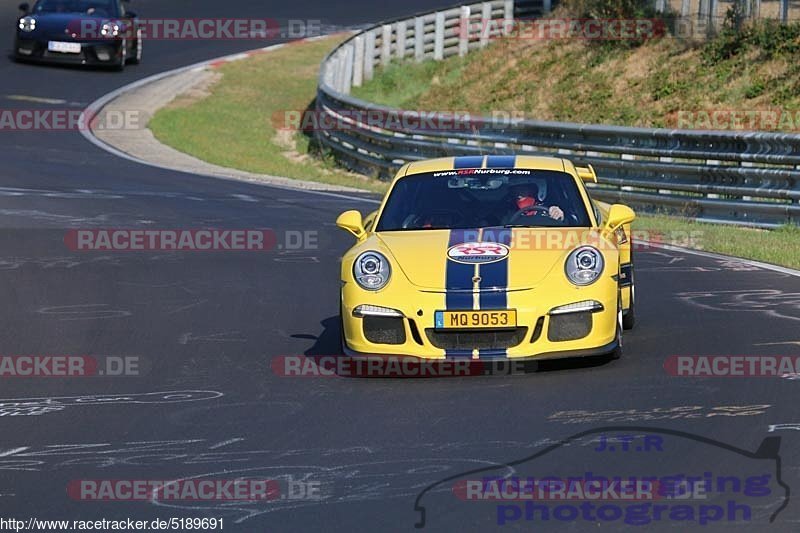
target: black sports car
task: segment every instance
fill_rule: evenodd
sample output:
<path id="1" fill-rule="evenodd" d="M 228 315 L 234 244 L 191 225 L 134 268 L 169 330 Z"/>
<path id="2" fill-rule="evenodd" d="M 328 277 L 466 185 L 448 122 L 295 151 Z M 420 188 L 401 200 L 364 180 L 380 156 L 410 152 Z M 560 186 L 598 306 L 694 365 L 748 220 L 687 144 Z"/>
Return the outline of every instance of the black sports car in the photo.
<path id="1" fill-rule="evenodd" d="M 102 65 L 123 69 L 126 63 L 140 63 L 142 55 L 142 30 L 136 14 L 125 9 L 121 0 L 37 0 L 31 8 L 26 2 L 18 6 L 23 13 L 17 24 L 14 54 L 18 60 L 46 61 L 71 64 Z"/>

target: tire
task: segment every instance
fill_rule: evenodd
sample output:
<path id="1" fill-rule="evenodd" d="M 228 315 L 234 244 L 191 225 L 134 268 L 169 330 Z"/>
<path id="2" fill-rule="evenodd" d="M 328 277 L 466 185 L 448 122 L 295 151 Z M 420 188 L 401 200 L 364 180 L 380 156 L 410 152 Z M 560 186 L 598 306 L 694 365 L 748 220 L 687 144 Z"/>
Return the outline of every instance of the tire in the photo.
<path id="1" fill-rule="evenodd" d="M 141 63 L 142 55 L 142 45 L 143 47 L 142 38 L 142 33 L 141 29 L 138 29 L 136 35 L 136 52 L 133 57 L 129 58 L 128 63 L 130 64 L 137 65 Z"/>
<path id="2" fill-rule="evenodd" d="M 621 298 L 620 296 L 618 305 L 617 322 L 616 335 L 617 347 L 613 351 L 608 354 L 609 360 L 617 360 L 621 358 L 623 352 L 622 348 L 623 340 L 622 342 L 623 321 L 624 321 L 621 304 Z"/>
<path id="3" fill-rule="evenodd" d="M 114 70 L 119 71 L 123 71 L 125 67 L 127 60 L 127 43 L 123 40 L 121 47 L 121 56 L 118 62 L 114 67 Z"/>
<path id="4" fill-rule="evenodd" d="M 627 312 L 623 313 L 623 317 L 622 324 L 624 330 L 629 330 L 634 328 L 636 322 L 635 309 L 635 284 L 632 279 L 630 301 L 630 306 Z"/>
<path id="5" fill-rule="evenodd" d="M 339 320 L 340 326 L 340 344 L 341 356 L 345 356 L 347 352 L 346 341 L 345 342 L 344 330 L 343 309 L 341 303 L 340 304 Z"/>

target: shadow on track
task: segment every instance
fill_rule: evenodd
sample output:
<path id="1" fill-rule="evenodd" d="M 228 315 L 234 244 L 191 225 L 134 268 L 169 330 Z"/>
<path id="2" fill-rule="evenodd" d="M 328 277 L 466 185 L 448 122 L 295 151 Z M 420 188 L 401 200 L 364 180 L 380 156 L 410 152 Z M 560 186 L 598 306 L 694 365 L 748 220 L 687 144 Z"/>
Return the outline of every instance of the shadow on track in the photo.
<path id="1" fill-rule="evenodd" d="M 291 338 L 310 340 L 314 341 L 313 345 L 304 352 L 304 356 L 342 356 L 340 342 L 340 321 L 338 316 L 333 316 L 320 321 L 323 329 L 318 336 L 306 333 L 291 334 Z M 607 356 L 584 357 L 537 361 L 533 360 L 523 362 L 524 373 L 530 374 L 593 368 L 605 366 L 612 363 Z"/>

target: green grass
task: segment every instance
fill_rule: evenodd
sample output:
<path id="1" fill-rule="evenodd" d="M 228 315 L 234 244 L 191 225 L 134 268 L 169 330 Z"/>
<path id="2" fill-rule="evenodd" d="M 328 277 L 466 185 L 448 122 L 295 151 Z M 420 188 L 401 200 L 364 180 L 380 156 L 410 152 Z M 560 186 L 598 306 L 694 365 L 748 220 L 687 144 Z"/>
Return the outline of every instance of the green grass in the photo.
<path id="1" fill-rule="evenodd" d="M 312 156 L 309 138 L 295 131 L 276 128 L 276 120 L 281 125 L 286 111 L 303 111 L 315 98 L 318 66 L 323 58 L 343 37 L 335 36 L 324 40 L 294 44 L 275 51 L 244 60 L 225 64 L 219 68 L 222 78 L 212 86 L 209 95 L 199 100 L 178 99 L 172 104 L 156 113 L 148 126 L 159 141 L 210 163 L 252 172 L 380 191 L 387 189 L 385 183 L 341 170 L 332 161 Z"/>
<path id="2" fill-rule="evenodd" d="M 604 46 L 585 41 L 511 38 L 494 41 L 485 49 L 476 51 L 463 58 L 453 57 L 443 61 L 407 62 L 378 69 L 373 79 L 353 92 L 356 96 L 380 103 L 424 111 L 451 110 L 490 114 L 495 111 L 513 111 L 534 119 L 648 127 L 676 127 L 678 112 L 691 112 L 696 118 L 701 112 L 726 111 L 756 112 L 781 111 L 794 119 L 800 108 L 800 63 L 795 58 L 800 46 L 800 24 L 785 26 L 762 23 L 735 34 L 728 30 L 715 40 L 699 43 L 673 38 L 652 39 L 639 46 Z M 800 132 L 800 124 L 791 119 L 775 126 L 766 120 L 741 128 Z M 708 127 L 697 118 L 694 128 Z"/>
<path id="3" fill-rule="evenodd" d="M 800 269 L 800 227 L 787 225 L 779 229 L 770 231 L 696 222 L 674 217 L 642 214 L 638 216 L 633 225 L 634 231 L 651 232 L 667 244 L 698 249 Z"/>
<path id="4" fill-rule="evenodd" d="M 429 89 L 433 85 L 441 83 L 450 84 L 464 75 L 463 68 L 467 63 L 467 59 L 455 57 L 447 61 L 425 61 L 414 65 L 414 68 L 408 68 L 408 63 L 394 61 L 380 71 L 380 75 L 362 87 L 353 88 L 352 92 L 353 96 L 370 101 L 379 101 L 387 105 L 397 107 L 407 107 Z"/>
<path id="5" fill-rule="evenodd" d="M 305 109 L 314 98 L 318 62 L 336 44 L 335 38 L 285 48 L 265 55 L 224 65 L 220 70 L 224 77 L 212 87 L 210 96 L 197 101 L 179 101 L 156 114 L 150 125 L 158 139 L 180 150 L 216 164 L 256 172 L 345 185 L 376 191 L 386 191 L 386 184 L 341 171 L 331 161 L 310 156 L 307 137 L 292 132 L 279 140 L 271 119 L 275 112 Z M 788 227 L 772 232 L 701 223 L 665 216 L 640 215 L 634 225 L 635 230 L 662 234 L 666 242 L 800 269 L 800 228 Z M 358 96 L 392 105 L 421 109 L 418 102 L 428 102 L 430 109 L 448 109 L 447 105 L 458 103 L 455 110 L 470 110 L 455 84 L 473 65 L 485 63 L 494 52 L 489 49 L 464 58 L 435 63 L 392 64 L 366 86 L 355 91 Z M 613 74 L 605 74 L 592 81 L 593 90 L 588 94 L 579 84 L 566 80 L 555 80 L 555 88 L 548 95 L 528 88 L 521 100 L 541 105 L 541 97 L 554 109 L 563 105 L 565 115 L 574 111 L 570 103 L 587 96 L 602 111 L 597 93 L 614 100 L 609 88 L 614 78 Z M 503 104 L 517 90 L 525 91 L 525 84 L 515 87 L 511 70 L 498 77 L 504 82 L 504 90 L 493 91 L 486 79 L 479 88 L 468 81 L 461 88 L 466 96 L 480 89 L 485 111 Z M 659 99 L 668 99 L 687 90 L 685 80 L 669 81 L 671 76 L 661 73 L 660 78 L 668 88 L 658 94 Z M 614 106 L 614 113 L 628 121 L 637 121 L 638 106 L 623 99 Z M 591 51 L 587 61 L 602 62 L 629 52 Z M 752 83 L 742 92 L 750 96 L 768 90 L 769 82 Z M 570 61 L 580 61 L 583 53 L 579 48 L 563 51 Z M 543 57 L 544 65 L 556 70 L 564 62 Z M 658 87 L 644 79 L 639 84 L 642 91 L 651 92 Z M 714 72 L 722 80 L 733 76 L 731 68 Z M 535 57 L 520 62 L 528 69 L 537 62 Z M 293 153 L 287 156 L 287 136 Z M 571 74 L 580 77 L 580 73 L 570 69 Z"/>

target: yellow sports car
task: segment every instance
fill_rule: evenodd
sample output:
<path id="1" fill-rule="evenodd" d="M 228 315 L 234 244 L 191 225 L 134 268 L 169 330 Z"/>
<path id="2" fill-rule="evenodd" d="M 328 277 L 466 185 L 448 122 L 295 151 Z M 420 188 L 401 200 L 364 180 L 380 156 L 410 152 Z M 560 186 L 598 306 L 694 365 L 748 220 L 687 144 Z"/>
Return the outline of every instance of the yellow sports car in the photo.
<path id="1" fill-rule="evenodd" d="M 606 354 L 615 359 L 621 355 L 622 330 L 634 326 L 634 295 L 630 235 L 635 213 L 625 205 L 607 206 L 591 199 L 583 182 L 597 182 L 594 170 L 559 158 L 520 156 L 463 156 L 408 163 L 399 170 L 379 209 L 363 218 L 357 210 L 340 214 L 336 225 L 352 233 L 358 242 L 343 255 L 341 302 L 342 347 L 348 356 L 402 355 L 430 359 L 463 358 L 473 359 L 524 358 L 543 359 Z"/>

